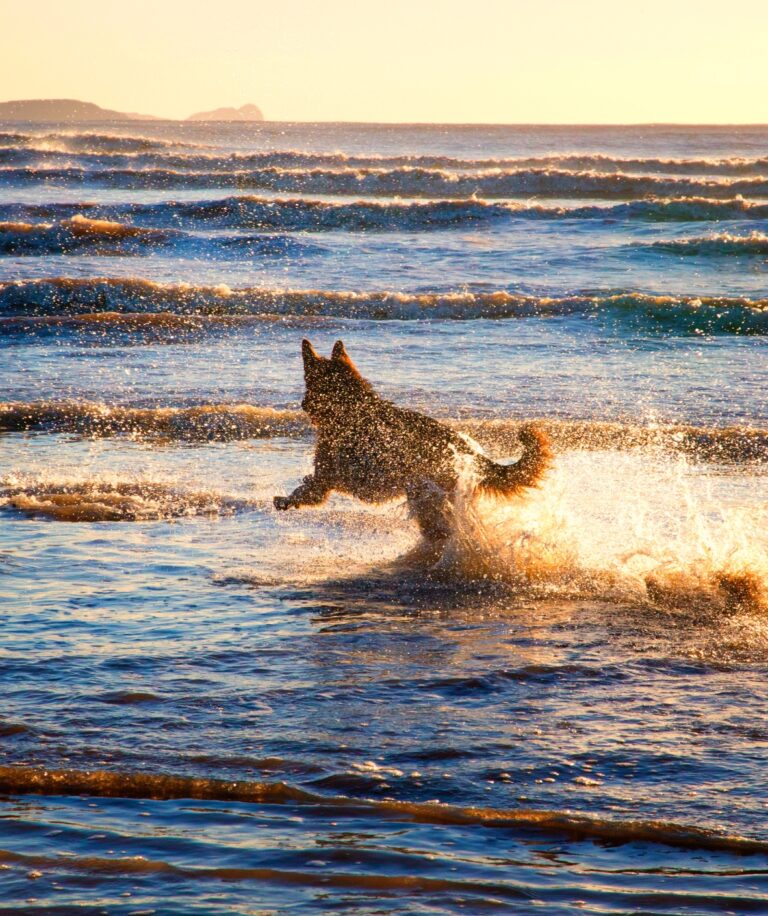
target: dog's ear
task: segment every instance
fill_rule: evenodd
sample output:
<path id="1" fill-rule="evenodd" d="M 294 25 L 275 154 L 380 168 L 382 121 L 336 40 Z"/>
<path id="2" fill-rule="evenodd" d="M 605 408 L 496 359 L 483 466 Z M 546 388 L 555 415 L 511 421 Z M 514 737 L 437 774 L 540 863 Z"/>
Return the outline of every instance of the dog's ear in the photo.
<path id="1" fill-rule="evenodd" d="M 361 379 L 359 371 L 349 356 L 342 341 L 338 340 L 334 345 L 331 359 L 334 364 L 342 368 L 349 375 L 353 375 Z"/>
<path id="2" fill-rule="evenodd" d="M 314 349 L 311 343 L 306 339 L 302 339 L 302 353 L 305 370 L 310 370 L 316 366 L 316 364 L 320 362 L 321 358 Z"/>
<path id="3" fill-rule="evenodd" d="M 338 340 L 334 345 L 332 351 L 332 359 L 336 360 L 340 360 L 344 359 L 349 360 L 349 358 L 344 345 L 342 341 Z"/>

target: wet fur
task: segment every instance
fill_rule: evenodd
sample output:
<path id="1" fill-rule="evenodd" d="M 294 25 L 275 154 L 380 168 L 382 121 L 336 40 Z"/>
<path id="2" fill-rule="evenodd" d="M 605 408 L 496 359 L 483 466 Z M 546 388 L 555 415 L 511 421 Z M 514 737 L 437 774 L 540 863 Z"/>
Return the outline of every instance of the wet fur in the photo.
<path id="1" fill-rule="evenodd" d="M 519 432 L 524 454 L 515 465 L 500 465 L 487 458 L 472 443 L 442 423 L 416 411 L 400 408 L 379 396 L 353 365 L 341 341 L 336 342 L 330 359 L 319 356 L 308 340 L 302 342 L 306 391 L 302 406 L 318 431 L 314 471 L 288 497 L 274 497 L 275 509 L 282 510 L 322 504 L 333 489 L 375 503 L 405 495 L 424 537 L 432 543 L 445 540 L 449 536 L 453 494 L 457 483 L 456 456 L 472 456 L 480 490 L 501 495 L 511 495 L 538 484 L 552 459 L 548 440 L 542 430 L 528 425 Z"/>

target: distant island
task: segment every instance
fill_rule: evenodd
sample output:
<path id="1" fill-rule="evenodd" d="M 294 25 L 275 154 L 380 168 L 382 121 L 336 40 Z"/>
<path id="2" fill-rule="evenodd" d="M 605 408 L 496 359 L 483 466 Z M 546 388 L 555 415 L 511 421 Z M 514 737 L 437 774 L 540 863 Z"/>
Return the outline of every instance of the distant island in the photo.
<path id="1" fill-rule="evenodd" d="M 253 104 L 245 104 L 239 108 L 229 107 L 220 108 L 209 111 L 192 114 L 186 119 L 192 121 L 263 121 L 264 117 L 262 112 L 259 107 Z"/>
<path id="2" fill-rule="evenodd" d="M 117 121 L 140 120 L 158 120 L 154 116 L 120 112 L 103 108 L 93 103 L 67 99 L 40 99 L 36 100 L 24 100 L 4 102 L 0 103 L 0 120 L 11 121 L 71 122 L 82 121 Z"/>
<path id="3" fill-rule="evenodd" d="M 161 120 L 158 116 L 123 112 L 103 108 L 93 103 L 69 99 L 36 99 L 0 102 L 0 121 L 63 122 L 96 122 L 150 120 Z M 228 107 L 192 114 L 185 120 L 196 121 L 230 121 L 251 122 L 264 120 L 263 112 L 256 105 L 246 104 L 238 108 Z"/>

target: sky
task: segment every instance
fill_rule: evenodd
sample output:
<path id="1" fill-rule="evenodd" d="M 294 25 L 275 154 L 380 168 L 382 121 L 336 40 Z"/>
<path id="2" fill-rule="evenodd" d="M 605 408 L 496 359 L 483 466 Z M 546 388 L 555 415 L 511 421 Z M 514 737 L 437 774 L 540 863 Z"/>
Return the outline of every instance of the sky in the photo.
<path id="1" fill-rule="evenodd" d="M 71 0 L 0 0 L 0 100 L 35 98 L 76 98 L 114 109 L 180 118 L 196 111 L 251 102 L 259 105 L 270 120 L 497 123 L 768 123 L 768 68 L 765 64 L 768 29 L 768 0 L 745 0 L 727 5 L 720 0 L 421 0 Z"/>

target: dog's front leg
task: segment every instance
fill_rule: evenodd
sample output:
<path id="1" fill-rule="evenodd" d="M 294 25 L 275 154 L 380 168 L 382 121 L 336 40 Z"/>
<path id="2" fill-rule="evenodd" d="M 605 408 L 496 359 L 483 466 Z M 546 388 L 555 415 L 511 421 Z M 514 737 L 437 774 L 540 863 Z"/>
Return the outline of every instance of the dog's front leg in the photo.
<path id="1" fill-rule="evenodd" d="M 307 475 L 301 484 L 288 497 L 276 496 L 273 501 L 275 509 L 284 510 L 306 506 L 318 505 L 324 502 L 332 488 L 314 475 Z"/>

